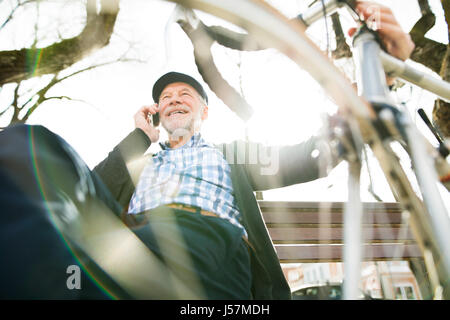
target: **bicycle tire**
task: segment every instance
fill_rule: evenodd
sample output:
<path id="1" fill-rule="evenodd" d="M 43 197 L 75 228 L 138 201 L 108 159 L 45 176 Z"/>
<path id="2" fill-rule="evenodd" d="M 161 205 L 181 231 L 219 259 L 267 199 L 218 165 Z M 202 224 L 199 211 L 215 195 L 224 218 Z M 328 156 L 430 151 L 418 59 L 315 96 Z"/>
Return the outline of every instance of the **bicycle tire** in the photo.
<path id="1" fill-rule="evenodd" d="M 396 199 L 400 202 L 403 208 L 411 213 L 411 220 L 413 232 L 425 257 L 429 252 L 434 258 L 434 263 L 440 266 L 433 268 L 438 272 L 439 281 L 434 283 L 436 290 L 438 286 L 445 290 L 444 297 L 450 298 L 450 290 L 448 280 L 450 276 L 450 256 L 444 242 L 435 239 L 436 224 L 431 221 L 432 217 L 427 212 L 426 207 L 413 190 L 403 169 L 397 163 L 397 159 L 392 150 L 384 143 L 382 138 L 373 124 L 377 116 L 371 106 L 359 96 L 343 74 L 332 63 L 328 58 L 305 34 L 305 28 L 300 22 L 290 20 L 265 2 L 254 0 L 167 0 L 190 8 L 200 10 L 230 22 L 247 30 L 248 34 L 254 36 L 263 47 L 274 48 L 289 58 L 313 77 L 348 118 L 349 122 L 357 123 L 364 142 L 370 146 L 382 168 Z"/>

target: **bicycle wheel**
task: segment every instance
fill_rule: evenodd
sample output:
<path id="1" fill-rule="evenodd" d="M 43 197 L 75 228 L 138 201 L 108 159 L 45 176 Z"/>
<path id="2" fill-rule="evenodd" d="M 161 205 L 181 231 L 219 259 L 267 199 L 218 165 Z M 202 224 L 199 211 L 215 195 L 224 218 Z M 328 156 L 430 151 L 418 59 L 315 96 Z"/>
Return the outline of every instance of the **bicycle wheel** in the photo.
<path id="1" fill-rule="evenodd" d="M 274 48 L 289 58 L 313 77 L 336 104 L 345 116 L 347 121 L 359 131 L 353 133 L 361 137 L 362 141 L 370 146 L 382 169 L 396 198 L 401 204 L 404 210 L 410 213 L 414 234 L 424 255 L 434 286 L 436 297 L 450 298 L 448 278 L 450 280 L 450 255 L 447 238 L 450 233 L 447 213 L 442 211 L 437 221 L 433 212 L 428 212 L 427 207 L 414 191 L 403 169 L 398 163 L 397 158 L 382 135 L 374 125 L 377 115 L 368 103 L 359 97 L 347 79 L 331 62 L 327 57 L 305 34 L 305 29 L 300 22 L 290 20 L 266 3 L 262 1 L 250 0 L 230 0 L 226 1 L 214 0 L 169 0 L 187 7 L 203 11 L 217 17 L 228 21 L 246 30 L 248 34 L 264 47 Z M 414 168 L 421 170 L 420 166 L 430 166 L 424 161 L 418 160 L 417 152 L 424 152 L 419 148 L 414 147 L 409 149 L 411 157 L 419 168 Z M 422 193 L 430 193 L 435 191 L 422 189 Z M 424 174 L 418 174 L 419 180 L 423 180 Z M 410 135 L 414 145 L 418 141 Z M 427 168 L 428 172 L 435 168 Z M 431 198 L 436 199 L 436 193 Z"/>

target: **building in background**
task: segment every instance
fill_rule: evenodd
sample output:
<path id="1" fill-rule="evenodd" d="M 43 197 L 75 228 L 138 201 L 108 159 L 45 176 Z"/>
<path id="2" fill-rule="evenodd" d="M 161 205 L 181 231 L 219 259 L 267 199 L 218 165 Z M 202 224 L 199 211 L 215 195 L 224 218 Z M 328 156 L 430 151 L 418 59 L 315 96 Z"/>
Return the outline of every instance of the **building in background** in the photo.
<path id="1" fill-rule="evenodd" d="M 417 282 L 409 266 L 407 261 L 382 261 L 378 262 L 363 262 L 361 270 L 361 290 L 373 298 L 391 299 L 400 300 L 417 300 L 422 299 Z M 282 264 L 283 271 L 292 291 L 309 284 L 313 285 L 331 283 L 342 283 L 344 276 L 344 268 L 342 263 L 298 263 L 296 264 Z"/>

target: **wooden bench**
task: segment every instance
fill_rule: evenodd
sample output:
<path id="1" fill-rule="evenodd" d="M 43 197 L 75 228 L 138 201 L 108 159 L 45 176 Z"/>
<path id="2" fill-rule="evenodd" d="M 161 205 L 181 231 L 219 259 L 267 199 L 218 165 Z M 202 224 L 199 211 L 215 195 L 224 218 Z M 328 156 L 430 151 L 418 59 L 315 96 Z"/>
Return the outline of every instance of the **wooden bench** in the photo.
<path id="1" fill-rule="evenodd" d="M 265 221 L 281 263 L 342 262 L 343 258 L 344 235 L 343 220 L 344 203 L 334 202 L 325 203 L 307 202 L 284 202 L 258 201 Z M 407 260 L 423 257 L 409 227 L 402 217 L 402 211 L 398 203 L 363 203 L 363 259 L 367 261 Z"/>

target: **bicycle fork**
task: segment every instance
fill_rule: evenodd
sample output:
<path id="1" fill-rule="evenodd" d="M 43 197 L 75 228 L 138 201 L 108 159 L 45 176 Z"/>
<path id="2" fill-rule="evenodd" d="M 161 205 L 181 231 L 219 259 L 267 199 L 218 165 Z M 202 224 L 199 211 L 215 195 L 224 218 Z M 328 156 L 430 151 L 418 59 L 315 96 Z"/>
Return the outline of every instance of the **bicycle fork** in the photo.
<path id="1" fill-rule="evenodd" d="M 386 177 L 394 192 L 396 199 L 401 203 L 404 210 L 410 213 L 412 229 L 424 255 L 436 299 L 442 298 L 449 299 L 450 259 L 450 221 L 447 211 L 438 191 L 436 183 L 437 175 L 431 163 L 426 156 L 427 152 L 416 129 L 412 124 L 411 119 L 397 108 L 390 97 L 382 62 L 381 57 L 382 51 L 377 40 L 377 35 L 366 26 L 362 26 L 355 36 L 353 44 L 354 50 L 353 54 L 355 61 L 357 75 L 358 93 L 366 99 L 377 113 L 377 118 L 374 123 L 374 127 L 378 129 L 379 139 L 374 139 L 372 143 L 378 140 L 389 153 L 393 155 L 389 143 L 397 139 L 406 141 L 407 149 L 410 154 L 425 206 L 414 192 L 398 161 L 392 161 L 394 156 L 389 159 L 376 151 L 382 146 L 371 146 L 381 165 L 387 173 Z"/>

